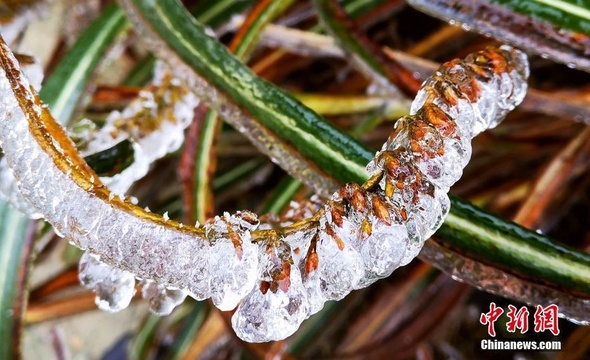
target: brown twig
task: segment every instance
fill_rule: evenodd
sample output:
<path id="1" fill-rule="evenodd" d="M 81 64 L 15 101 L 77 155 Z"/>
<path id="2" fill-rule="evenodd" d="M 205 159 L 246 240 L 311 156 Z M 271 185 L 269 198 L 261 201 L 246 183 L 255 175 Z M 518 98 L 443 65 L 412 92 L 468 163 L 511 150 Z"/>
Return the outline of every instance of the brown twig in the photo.
<path id="1" fill-rule="evenodd" d="M 73 286 L 79 286 L 78 271 L 77 267 L 72 267 L 58 274 L 36 288 L 31 292 L 29 297 L 31 302 L 36 302 L 55 294 L 60 291 Z"/>
<path id="2" fill-rule="evenodd" d="M 27 304 L 28 282 L 33 261 L 36 230 L 36 221 L 30 221 L 28 227 L 25 240 L 23 244 L 23 250 L 21 254 L 21 259 L 18 271 L 18 276 L 15 284 L 16 288 L 14 305 L 12 310 L 13 324 L 13 335 L 11 338 L 13 353 L 16 358 L 20 357 L 21 340 L 22 336 L 24 319 L 27 312 Z"/>
<path id="3" fill-rule="evenodd" d="M 532 191 L 526 200 L 521 206 L 517 214 L 514 218 L 514 221 L 528 228 L 534 228 L 555 193 L 571 176 L 571 171 L 579 157 L 590 150 L 590 127 L 586 127 L 579 135 L 572 139 L 564 149 L 552 159 L 546 169 L 537 180 Z"/>
<path id="4" fill-rule="evenodd" d="M 259 18 L 261 14 L 269 5 L 274 0 L 260 0 L 252 9 L 248 14 L 236 33 L 232 40 L 228 46 L 229 50 L 234 54 L 243 42 L 245 37 L 248 33 L 252 24 Z"/>
<path id="5" fill-rule="evenodd" d="M 198 150 L 205 117 L 208 111 L 208 107 L 204 104 L 200 104 L 195 111 L 194 117 L 192 122 L 188 129 L 185 139 L 185 143 L 178 168 L 183 189 L 183 207 L 187 222 L 192 224 L 196 221 L 193 201 L 195 192 L 194 183 L 195 170 L 197 165 L 195 155 Z M 207 218 L 211 217 L 214 212 L 213 201 L 207 201 Z M 213 152 L 210 156 L 216 156 Z M 212 194 L 208 197 L 212 200 Z M 208 190 L 212 193 L 212 188 Z M 197 219 L 201 221 L 204 219 Z"/>

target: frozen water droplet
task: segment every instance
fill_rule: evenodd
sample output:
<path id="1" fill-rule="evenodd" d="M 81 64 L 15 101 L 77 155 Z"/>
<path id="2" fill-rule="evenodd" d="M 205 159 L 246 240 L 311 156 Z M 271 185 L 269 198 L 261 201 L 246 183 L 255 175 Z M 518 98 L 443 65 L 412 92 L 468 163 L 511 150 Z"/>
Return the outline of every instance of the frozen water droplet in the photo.
<path id="1" fill-rule="evenodd" d="M 108 312 L 118 312 L 128 307 L 135 293 L 135 280 L 132 274 L 128 273 L 123 276 L 119 276 L 109 281 L 102 282 L 96 285 L 95 290 L 96 295 L 95 302 L 99 309 Z"/>
<path id="2" fill-rule="evenodd" d="M 320 288 L 324 297 L 329 300 L 340 300 L 352 291 L 364 274 L 364 266 L 363 261 L 359 253 L 346 243 L 341 250 L 332 237 L 324 232 L 320 233 L 320 241 L 318 244 L 317 252 L 319 259 L 319 266 L 317 271 L 320 278 Z"/>
<path id="3" fill-rule="evenodd" d="M 81 284 L 88 288 L 93 289 L 96 294 L 95 302 L 101 310 L 109 312 L 117 312 L 126 308 L 130 303 L 135 293 L 135 279 L 134 275 L 128 272 L 103 263 L 95 256 L 86 251 L 80 260 L 79 269 L 79 277 Z"/>
<path id="4" fill-rule="evenodd" d="M 314 229 L 301 230 L 290 234 L 281 239 L 287 243 L 292 250 L 291 255 L 295 264 L 299 264 L 306 255 L 312 238 L 317 232 L 317 228 L 312 228 Z"/>
<path id="5" fill-rule="evenodd" d="M 59 230 L 57 227 L 55 227 L 53 228 L 54 232 L 58 237 L 63 238 L 65 237 L 63 233 L 60 231 Z"/>
<path id="6" fill-rule="evenodd" d="M 323 307 L 327 299 L 325 298 L 321 289 L 321 284 L 320 275 L 318 271 L 313 271 L 310 273 L 305 275 L 303 282 L 304 287 L 308 296 L 309 308 L 309 315 L 312 315 L 320 311 Z"/>
<path id="7" fill-rule="evenodd" d="M 220 310 L 229 311 L 236 307 L 241 299 L 248 294 L 255 284 L 257 276 L 258 260 L 258 246 L 251 243 L 250 231 L 241 231 L 236 224 L 241 220 L 228 216 L 216 217 L 212 223 L 205 224 L 205 230 L 211 245 L 208 260 L 208 270 L 210 274 L 210 288 L 212 301 Z"/>
<path id="8" fill-rule="evenodd" d="M 190 274 L 190 278 L 186 280 L 187 285 L 187 290 L 190 296 L 197 300 L 201 301 L 210 297 L 210 281 L 211 277 L 208 262 L 210 251 L 211 251 L 209 245 L 203 242 L 204 243 L 194 244 L 199 247 L 193 252 L 195 255 L 191 260 L 192 266 L 192 270 Z"/>
<path id="9" fill-rule="evenodd" d="M 361 252 L 365 267 L 365 274 L 356 287 L 357 289 L 366 287 L 379 279 L 389 276 L 399 266 L 408 246 L 408 236 L 406 227 L 402 224 L 394 223 L 387 225 L 380 221 L 374 220 L 371 235 L 366 239 L 362 241 Z"/>
<path id="10" fill-rule="evenodd" d="M 186 297 L 186 292 L 180 289 L 167 287 L 150 280 L 144 280 L 142 288 L 142 297 L 148 301 L 149 305 L 149 310 L 156 315 L 161 316 L 169 315 L 174 309 L 174 308 L 182 303 Z"/>
<path id="11" fill-rule="evenodd" d="M 268 288 L 264 294 L 260 289 L 260 283 L 245 297 L 232 317 L 232 326 L 237 334 L 242 340 L 250 342 L 265 342 L 284 339 L 295 332 L 308 315 L 308 306 L 307 293 L 303 287 L 300 272 L 293 268 L 290 274 L 290 287 L 285 291 L 278 287 L 274 293 Z"/>
<path id="12" fill-rule="evenodd" d="M 153 84 L 149 91 L 145 90 L 140 91 L 139 95 L 122 112 L 114 111 L 108 116 L 104 125 L 99 129 L 89 132 L 82 149 L 86 155 L 107 149 L 128 138 L 132 143 L 134 154 L 134 162 L 119 173 L 110 177 L 101 177 L 102 182 L 113 192 L 121 195 L 125 194 L 132 183 L 146 175 L 152 162 L 178 149 L 184 140 L 184 129 L 192 122 L 193 111 L 199 102 L 192 92 L 188 91 L 186 87 L 174 79 L 167 67 L 160 62 L 157 62 Z M 141 124 L 136 120 L 141 118 Z"/>

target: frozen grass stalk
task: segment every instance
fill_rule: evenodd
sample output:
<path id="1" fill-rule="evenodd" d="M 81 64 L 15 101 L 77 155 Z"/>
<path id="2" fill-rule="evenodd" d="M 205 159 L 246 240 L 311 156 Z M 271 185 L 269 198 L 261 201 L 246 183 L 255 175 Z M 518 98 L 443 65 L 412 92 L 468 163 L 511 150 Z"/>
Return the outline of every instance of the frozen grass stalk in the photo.
<path id="1" fill-rule="evenodd" d="M 216 217 L 197 227 L 180 224 L 151 213 L 111 194 L 84 162 L 21 73 L 9 49 L 3 44 L 1 51 L 0 93 L 4 108 L 0 120 L 0 142 L 23 195 L 66 239 L 88 252 L 82 275 L 87 285 L 100 286 L 101 281 L 114 283 L 117 292 L 106 295 L 113 305 L 103 306 L 111 311 L 123 307 L 132 292 L 127 276 L 141 278 L 146 298 L 155 313 L 166 314 L 181 301 L 185 293 L 197 299 L 212 298 L 215 305 L 224 311 L 237 307 L 231 322 L 238 336 L 247 341 L 258 342 L 282 339 L 296 331 L 303 320 L 320 310 L 327 300 L 340 300 L 353 290 L 365 287 L 411 261 L 419 252 L 423 244 L 441 225 L 449 209 L 448 189 L 458 179 L 471 154 L 470 140 L 480 132 L 495 125 L 523 99 L 527 89 L 528 63 L 524 53 L 506 46 L 487 49 L 445 64 L 424 83 L 412 107 L 411 115 L 400 119 L 388 140 L 367 167 L 370 177 L 362 186 L 354 183 L 344 185 L 308 219 L 285 227 L 279 231 L 264 229 L 255 214 L 245 211 Z"/>

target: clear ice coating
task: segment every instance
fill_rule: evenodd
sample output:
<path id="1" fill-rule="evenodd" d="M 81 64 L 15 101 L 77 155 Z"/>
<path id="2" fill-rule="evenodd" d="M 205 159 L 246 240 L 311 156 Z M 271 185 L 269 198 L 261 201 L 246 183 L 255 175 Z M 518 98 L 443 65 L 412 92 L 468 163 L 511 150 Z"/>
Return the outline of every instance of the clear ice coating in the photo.
<path id="1" fill-rule="evenodd" d="M 98 130 L 89 134 L 89 139 L 81 150 L 82 154 L 89 155 L 107 149 L 126 139 L 133 140 L 134 162 L 120 173 L 110 177 L 101 177 L 102 182 L 115 194 L 124 195 L 133 183 L 146 175 L 151 164 L 155 161 L 180 148 L 184 140 L 184 129 L 192 122 L 194 110 L 200 101 L 168 71 L 167 67 L 161 62 L 157 62 L 152 83 L 152 90 L 141 90 L 138 97 L 134 100 L 122 111 L 113 111 L 107 118 L 104 125 Z"/>
<path id="2" fill-rule="evenodd" d="M 17 182 L 12 172 L 7 163 L 5 157 L 0 160 L 0 196 L 7 201 L 16 209 L 34 219 L 41 218 L 43 214 L 39 214 L 23 196 L 18 189 Z"/>
<path id="3" fill-rule="evenodd" d="M 371 176 L 383 172 L 384 176 L 379 184 L 382 191 L 387 194 L 387 201 L 393 203 L 394 207 L 403 211 L 408 238 L 408 245 L 399 265 L 406 265 L 419 253 L 424 242 L 440 227 L 450 208 L 450 204 L 447 194 L 449 187 L 461 177 L 463 167 L 468 163 L 471 152 L 470 139 L 485 129 L 495 127 L 504 116 L 523 100 L 527 90 L 528 63 L 524 54 L 507 46 L 503 46 L 496 50 L 490 49 L 469 55 L 466 59 L 452 61 L 444 65 L 431 77 L 425 81 L 411 107 L 411 116 L 400 119 L 388 141 L 367 168 Z"/>
<path id="4" fill-rule="evenodd" d="M 99 128 L 89 119 L 81 119 L 70 132 L 71 137 L 79 139 L 81 153 L 86 156 L 105 150 L 126 139 L 133 141 L 134 161 L 121 172 L 110 177 L 101 177 L 102 182 L 116 195 L 125 195 L 133 183 L 146 175 L 152 163 L 179 148 L 184 141 L 184 130 L 192 121 L 194 109 L 199 103 L 198 99 L 170 73 L 162 62 L 157 62 L 151 89 L 140 91 L 139 95 L 122 111 L 113 111 L 107 118 L 104 125 Z M 20 211 L 34 218 L 42 217 L 19 192 L 14 177 L 2 158 L 0 162 L 0 195 Z M 25 72 L 29 79 L 34 78 L 34 88 L 40 87 L 42 76 L 39 64 L 33 63 L 25 68 Z"/>
<path id="5" fill-rule="evenodd" d="M 320 288 L 323 298 L 330 300 L 340 300 L 350 293 L 356 286 L 362 277 L 364 272 L 364 264 L 361 255 L 351 245 L 346 239 L 339 238 L 320 228 L 320 233 L 317 249 L 317 255 L 319 259 L 319 265 L 317 270 L 320 284 Z"/>
<path id="6" fill-rule="evenodd" d="M 142 90 L 137 99 L 133 100 L 122 112 L 114 111 L 107 118 L 104 125 L 98 129 L 94 123 L 84 118 L 70 133 L 81 142 L 83 154 L 89 155 L 109 148 L 125 139 L 133 140 L 134 162 L 120 173 L 110 177 L 101 177 L 102 182 L 115 194 L 124 195 L 133 183 L 147 174 L 151 163 L 180 147 L 184 139 L 184 130 L 191 122 L 194 109 L 198 104 L 198 100 L 176 79 L 171 74 L 162 63 L 157 63 L 151 90 Z M 17 182 L 3 157 L 0 161 L 0 195 L 11 203 L 15 208 L 33 218 L 41 218 L 42 214 L 30 204 L 18 189 Z M 23 68 L 35 89 L 39 90 L 43 73 L 38 63 L 32 63 Z M 106 279 L 104 283 L 92 285 L 97 293 L 107 294 L 112 287 L 112 293 L 117 293 L 118 284 Z M 205 291 L 197 287 L 193 293 L 199 294 Z M 109 307 L 108 302 L 101 302 L 101 307 Z M 112 307 L 109 311 L 119 311 L 120 307 Z M 150 299 L 150 304 L 154 304 L 156 300 Z M 101 225 L 103 221 L 97 221 L 97 225 Z M 198 299 L 203 295 L 195 295 Z M 158 309 L 153 312 L 163 312 Z"/>
<path id="7" fill-rule="evenodd" d="M 250 237 L 250 231 L 256 228 L 258 224 L 250 224 L 239 216 L 226 214 L 221 217 L 215 217 L 214 221 L 204 225 L 206 235 L 211 245 L 207 262 L 210 278 L 210 296 L 215 306 L 222 310 L 226 311 L 234 309 L 238 304 L 255 285 L 258 266 L 258 246 L 252 243 Z"/>
<path id="8" fill-rule="evenodd" d="M 18 189 L 12 170 L 8 166 L 5 159 L 3 157 L 0 161 L 0 197 L 9 202 L 16 209 L 32 218 L 37 219 L 42 217 L 42 214 L 38 213 L 22 195 Z M 40 63 L 34 58 L 30 57 L 26 57 L 27 64 L 24 60 L 20 62 L 22 70 L 30 80 L 32 86 L 38 91 L 41 87 L 44 76 L 43 69 Z"/>
<path id="9" fill-rule="evenodd" d="M 33 137 L 27 119 L 15 97 L 5 71 L 0 69 L 0 142 L 5 154 L 6 163 L 16 176 L 18 188 L 29 203 L 53 225 L 57 232 L 80 248 L 87 250 L 80 263 L 80 281 L 96 292 L 98 306 L 108 311 L 117 311 L 127 306 L 134 294 L 136 277 L 142 279 L 142 295 L 149 303 L 152 311 L 159 314 L 169 313 L 187 294 L 199 300 L 210 298 L 222 311 L 237 308 L 231 322 L 239 337 L 247 341 L 260 342 L 282 339 L 295 332 L 303 320 L 320 310 L 326 301 L 341 299 L 353 290 L 365 287 L 411 261 L 420 251 L 424 243 L 440 226 L 449 210 L 448 188 L 459 178 L 471 152 L 469 140 L 483 129 L 495 126 L 507 112 L 516 106 L 524 97 L 528 72 L 526 57 L 517 50 L 504 46 L 498 49 L 490 48 L 444 65 L 424 84 L 412 106 L 412 115 L 400 119 L 388 141 L 367 166 L 371 179 L 362 186 L 352 183 L 344 185 L 322 206 L 298 206 L 281 225 L 284 229 L 272 230 L 276 224 L 261 224 L 256 216 L 246 211 L 216 217 L 189 231 L 167 226 L 171 221 L 165 218 L 155 221 L 124 210 L 84 189 L 71 179 L 69 172 L 58 168 L 50 155 L 42 150 L 39 143 L 46 140 Z M 33 112 L 42 112 L 31 92 L 24 92 Z M 18 68 L 4 46 L 4 61 Z M 66 145 L 52 138 L 58 152 Z M 18 78 L 24 89 L 29 89 L 26 78 Z"/>
<path id="10" fill-rule="evenodd" d="M 575 67 L 586 71 L 590 71 L 590 59 L 587 53 L 587 45 L 580 45 L 580 40 L 578 34 L 559 27 L 554 26 L 551 22 L 532 18 L 523 13 L 517 12 L 499 3 L 486 0 L 474 0 L 463 2 L 459 7 L 456 0 L 408 0 L 408 4 L 422 12 L 429 14 L 453 25 L 462 26 L 465 30 L 469 29 L 502 42 L 511 44 L 530 53 L 536 54 L 571 67 Z M 522 31 L 522 25 L 526 23 L 527 31 Z M 548 12 L 551 7 L 547 7 Z"/>
<path id="11" fill-rule="evenodd" d="M 403 224 L 399 223 L 388 225 L 384 223 L 380 220 L 376 220 L 373 224 L 371 234 L 363 241 L 360 253 L 364 261 L 365 271 L 363 277 L 358 283 L 357 288 L 363 288 L 368 286 L 377 280 L 387 277 L 397 268 L 401 265 L 408 248 L 408 240 L 407 229 Z"/>
<path id="12" fill-rule="evenodd" d="M 191 122 L 194 109 L 198 104 L 198 100 L 175 79 L 160 61 L 156 67 L 153 83 L 154 89 L 150 91 L 142 90 L 137 99 L 132 101 L 122 112 L 115 111 L 111 113 L 102 127 L 95 132 L 87 131 L 87 141 L 83 150 L 88 155 L 108 148 L 125 139 L 133 139 L 134 159 L 132 164 L 121 172 L 111 177 L 101 177 L 102 182 L 115 194 L 124 195 L 133 183 L 147 174 L 151 163 L 180 147 L 184 139 L 184 130 Z M 148 301 L 150 311 L 158 315 L 168 315 L 178 305 L 183 302 L 186 295 L 186 290 L 167 287 L 150 280 L 143 280 L 142 297 Z M 114 293 L 117 285 L 107 281 L 94 285 L 106 292 L 111 288 Z M 191 283 L 196 287 L 191 289 L 197 298 L 201 298 L 208 289 L 201 289 L 197 284 Z M 107 220 L 105 227 L 112 226 Z M 99 227 L 105 221 L 98 221 Z M 95 127 L 85 127 L 91 129 Z"/>
<path id="13" fill-rule="evenodd" d="M 135 277 L 133 274 L 102 262 L 95 256 L 85 251 L 79 263 L 79 279 L 81 284 L 87 288 L 91 289 L 96 293 L 95 301 L 97 305 L 101 310 L 109 312 L 117 312 L 126 308 L 130 303 L 135 293 Z"/>
<path id="14" fill-rule="evenodd" d="M 168 287 L 157 283 L 151 280 L 143 280 L 140 285 L 142 285 L 141 290 L 143 299 L 147 300 L 149 306 L 149 310 L 154 314 L 160 316 L 165 316 L 170 314 L 176 306 L 180 305 L 186 299 L 186 291 L 180 289 Z"/>
<path id="15" fill-rule="evenodd" d="M 262 245 L 260 249 L 259 272 L 257 284 L 241 302 L 232 318 L 232 325 L 239 337 L 245 341 L 254 342 L 285 339 L 296 331 L 303 320 L 307 318 L 309 309 L 308 295 L 303 286 L 300 272 L 292 270 L 291 248 L 285 242 L 281 242 L 277 245 Z"/>

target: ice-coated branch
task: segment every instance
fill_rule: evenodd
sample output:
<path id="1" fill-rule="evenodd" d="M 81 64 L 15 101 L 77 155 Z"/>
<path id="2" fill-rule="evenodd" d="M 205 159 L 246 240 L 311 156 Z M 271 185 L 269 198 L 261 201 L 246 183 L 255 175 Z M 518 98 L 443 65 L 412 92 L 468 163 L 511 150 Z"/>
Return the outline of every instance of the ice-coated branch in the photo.
<path id="1" fill-rule="evenodd" d="M 130 102 L 128 106 L 120 112 L 116 111 L 111 112 L 100 129 L 88 135 L 87 143 L 80 149 L 83 155 L 93 154 L 109 148 L 126 139 L 132 140 L 134 144 L 134 162 L 120 173 L 109 177 L 100 177 L 104 184 L 113 192 L 119 195 L 124 195 L 135 181 L 140 179 L 147 174 L 151 164 L 166 155 L 179 149 L 184 141 L 184 129 L 189 125 L 193 118 L 193 113 L 200 101 L 176 78 L 172 74 L 162 62 L 157 62 L 152 83 L 149 87 L 140 91 L 137 98 Z"/>
<path id="2" fill-rule="evenodd" d="M 527 90 L 528 62 L 524 53 L 506 46 L 496 49 L 491 48 L 468 56 L 465 60 L 455 60 L 442 65 L 435 74 L 424 83 L 412 105 L 411 115 L 398 120 L 395 130 L 367 168 L 370 178 L 362 187 L 354 183 L 345 184 L 313 217 L 314 226 L 299 229 L 266 243 L 260 259 L 261 267 L 257 285 L 239 306 L 232 319 L 234 329 L 244 340 L 256 342 L 283 338 L 294 332 L 305 317 L 320 310 L 325 301 L 341 299 L 353 290 L 365 287 L 379 279 L 390 275 L 397 267 L 405 265 L 418 255 L 424 243 L 441 225 L 449 210 L 448 190 L 459 178 L 471 155 L 471 139 L 483 130 L 496 126 L 508 112 L 523 100 Z"/>
<path id="3" fill-rule="evenodd" d="M 176 150 L 182 145 L 184 138 L 184 130 L 190 123 L 193 117 L 193 111 L 199 102 L 167 69 L 163 63 L 158 61 L 152 85 L 147 89 L 141 90 L 136 98 L 122 111 L 114 111 L 109 114 L 104 125 L 96 130 L 93 121 L 85 119 L 80 121 L 87 128 L 82 135 L 74 133 L 73 137 L 82 137 L 82 143 L 77 147 L 85 157 L 113 147 L 125 140 L 132 140 L 133 152 L 133 162 L 118 173 L 110 176 L 101 176 L 101 181 L 116 195 L 125 195 L 133 183 L 146 175 L 153 162 Z M 4 159 L 0 159 L 0 196 L 20 211 L 34 218 L 43 217 L 28 202 L 17 189 L 16 182 Z M 37 91 L 40 87 L 41 79 L 37 79 L 38 86 L 34 86 Z M 25 73 L 30 80 L 31 74 L 25 69 Z"/>
<path id="4" fill-rule="evenodd" d="M 131 272 L 137 276 L 155 279 L 162 283 L 180 284 L 177 277 L 183 277 L 185 281 L 190 282 L 193 266 L 181 261 L 183 256 L 193 261 L 200 248 L 206 244 L 204 230 L 166 220 L 115 196 L 105 188 L 98 177 L 83 160 L 63 130 L 54 120 L 20 71 L 9 49 L 3 43 L 0 49 L 1 72 L 0 84 L 3 106 L 0 116 L 0 141 L 8 164 L 16 177 L 19 189 L 25 197 L 54 227 L 56 231 L 82 249 L 86 249 L 99 256 L 101 260 Z M 175 256 L 179 261 L 173 264 L 161 259 Z M 153 253 L 159 255 L 160 259 L 149 256 Z M 192 288 L 188 283 L 183 288 Z"/>
<path id="5" fill-rule="evenodd" d="M 295 332 L 303 320 L 321 309 L 325 301 L 342 299 L 352 290 L 365 287 L 411 261 L 419 252 L 423 244 L 440 226 L 449 210 L 448 189 L 459 177 L 471 154 L 470 140 L 481 131 L 494 126 L 524 98 L 529 65 L 524 54 L 509 47 L 491 48 L 443 65 L 435 75 L 424 83 L 412 107 L 412 114 L 399 120 L 391 136 L 367 167 L 371 178 L 361 186 L 352 182 L 342 187 L 308 219 L 276 230 L 259 228 L 257 216 L 247 211 L 215 217 L 199 227 L 186 226 L 148 212 L 112 195 L 87 166 L 23 77 L 8 48 L 1 45 L 0 93 L 5 109 L 0 115 L 0 140 L 9 165 L 19 180 L 19 189 L 28 200 L 68 240 L 89 252 L 83 263 L 81 277 L 86 284 L 98 284 L 107 280 L 112 282 L 112 271 L 119 271 L 112 288 L 129 288 L 125 279 L 135 276 L 144 280 L 145 297 L 164 313 L 180 301 L 185 292 L 197 299 L 211 298 L 221 310 L 237 309 L 231 320 L 235 331 L 244 340 L 254 342 L 282 339 Z M 106 297 L 112 309 L 128 298 L 129 293 L 115 292 Z"/>

